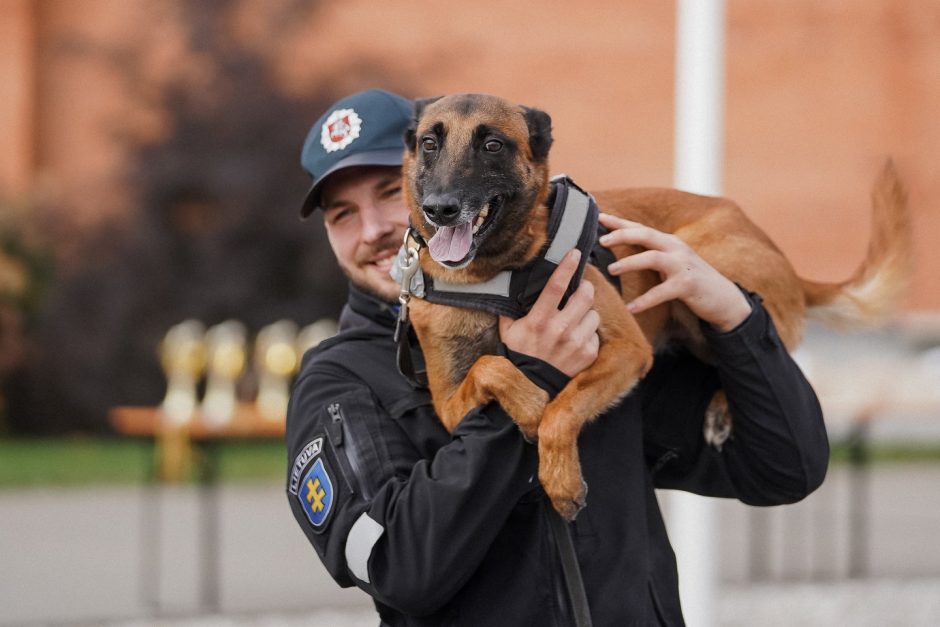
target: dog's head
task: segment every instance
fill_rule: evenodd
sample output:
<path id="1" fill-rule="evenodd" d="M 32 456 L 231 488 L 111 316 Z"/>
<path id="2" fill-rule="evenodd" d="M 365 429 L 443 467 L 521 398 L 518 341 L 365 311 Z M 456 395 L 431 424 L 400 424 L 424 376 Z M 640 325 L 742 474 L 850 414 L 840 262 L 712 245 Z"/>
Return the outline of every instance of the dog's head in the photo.
<path id="1" fill-rule="evenodd" d="M 544 206 L 548 191 L 548 153 L 552 142 L 550 117 L 542 111 L 517 105 L 497 97 L 479 94 L 461 94 L 416 102 L 414 119 L 404 138 L 407 148 L 404 160 L 405 198 L 409 205 L 412 224 L 428 242 L 430 256 L 443 268 L 450 271 L 463 269 L 466 280 L 484 279 L 502 269 L 522 265 L 536 254 L 545 242 L 547 210 Z"/>

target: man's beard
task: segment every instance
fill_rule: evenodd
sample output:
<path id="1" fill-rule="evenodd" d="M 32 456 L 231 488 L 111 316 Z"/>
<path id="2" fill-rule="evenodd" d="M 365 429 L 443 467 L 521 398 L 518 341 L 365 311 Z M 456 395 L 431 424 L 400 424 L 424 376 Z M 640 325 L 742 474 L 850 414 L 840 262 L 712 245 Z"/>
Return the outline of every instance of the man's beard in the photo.
<path id="1" fill-rule="evenodd" d="M 371 260 L 376 256 L 384 252 L 389 252 L 397 253 L 401 240 L 401 236 L 389 236 L 369 248 L 368 254 L 360 255 L 356 260 L 356 268 L 362 270 L 363 278 L 357 277 L 347 268 L 341 265 L 342 270 L 352 284 L 362 291 L 380 300 L 387 302 L 395 302 L 397 297 L 397 288 L 392 288 L 393 283 L 388 283 L 389 293 L 381 293 L 376 286 L 362 279 L 369 277 Z M 394 256 L 391 263 L 395 263 Z"/>
<path id="2" fill-rule="evenodd" d="M 353 277 L 347 272 L 343 270 L 352 285 L 361 291 L 375 298 L 384 302 L 391 303 L 395 302 L 395 296 L 381 293 L 372 286 Z"/>

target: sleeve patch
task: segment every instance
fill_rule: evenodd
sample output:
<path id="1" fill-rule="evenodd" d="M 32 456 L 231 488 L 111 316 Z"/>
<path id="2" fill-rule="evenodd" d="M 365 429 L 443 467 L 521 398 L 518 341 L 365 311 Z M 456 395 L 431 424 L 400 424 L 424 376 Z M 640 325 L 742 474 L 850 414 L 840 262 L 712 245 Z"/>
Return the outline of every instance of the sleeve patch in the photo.
<path id="1" fill-rule="evenodd" d="M 300 480 L 299 489 L 296 496 L 301 506 L 310 522 L 316 530 L 322 530 L 329 519 L 334 503 L 334 493 L 333 482 L 324 457 L 320 456 L 313 464 Z"/>
<path id="2" fill-rule="evenodd" d="M 304 471 L 313 459 L 319 456 L 323 449 L 323 437 L 321 436 L 307 443 L 296 457 L 291 469 L 289 488 L 290 493 L 296 495 L 298 494 L 301 479 Z"/>

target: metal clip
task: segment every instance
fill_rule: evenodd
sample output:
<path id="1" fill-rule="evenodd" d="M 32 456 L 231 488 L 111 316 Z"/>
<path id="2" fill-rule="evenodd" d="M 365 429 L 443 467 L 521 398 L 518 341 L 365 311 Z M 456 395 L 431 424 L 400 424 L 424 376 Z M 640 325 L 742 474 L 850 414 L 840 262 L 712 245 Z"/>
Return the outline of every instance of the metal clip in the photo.
<path id="1" fill-rule="evenodd" d="M 400 305 L 398 320 L 395 332 L 395 341 L 398 341 L 402 326 L 408 322 L 408 309 L 411 296 L 411 284 L 413 279 L 419 268 L 419 250 L 416 245 L 408 246 L 411 233 L 411 228 L 405 230 L 403 245 L 406 255 L 398 260 L 401 273 L 399 301 Z"/>

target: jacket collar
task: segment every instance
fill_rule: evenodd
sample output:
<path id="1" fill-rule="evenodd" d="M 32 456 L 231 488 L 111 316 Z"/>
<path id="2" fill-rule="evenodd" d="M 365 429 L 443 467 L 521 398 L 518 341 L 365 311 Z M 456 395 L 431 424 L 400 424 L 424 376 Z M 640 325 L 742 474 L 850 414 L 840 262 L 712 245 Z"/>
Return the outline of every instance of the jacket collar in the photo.
<path id="1" fill-rule="evenodd" d="M 348 289 L 348 298 L 340 316 L 339 324 L 341 331 L 352 329 L 372 323 L 377 323 L 383 327 L 393 329 L 397 318 L 398 304 L 389 303 L 362 289 L 350 282 Z"/>

